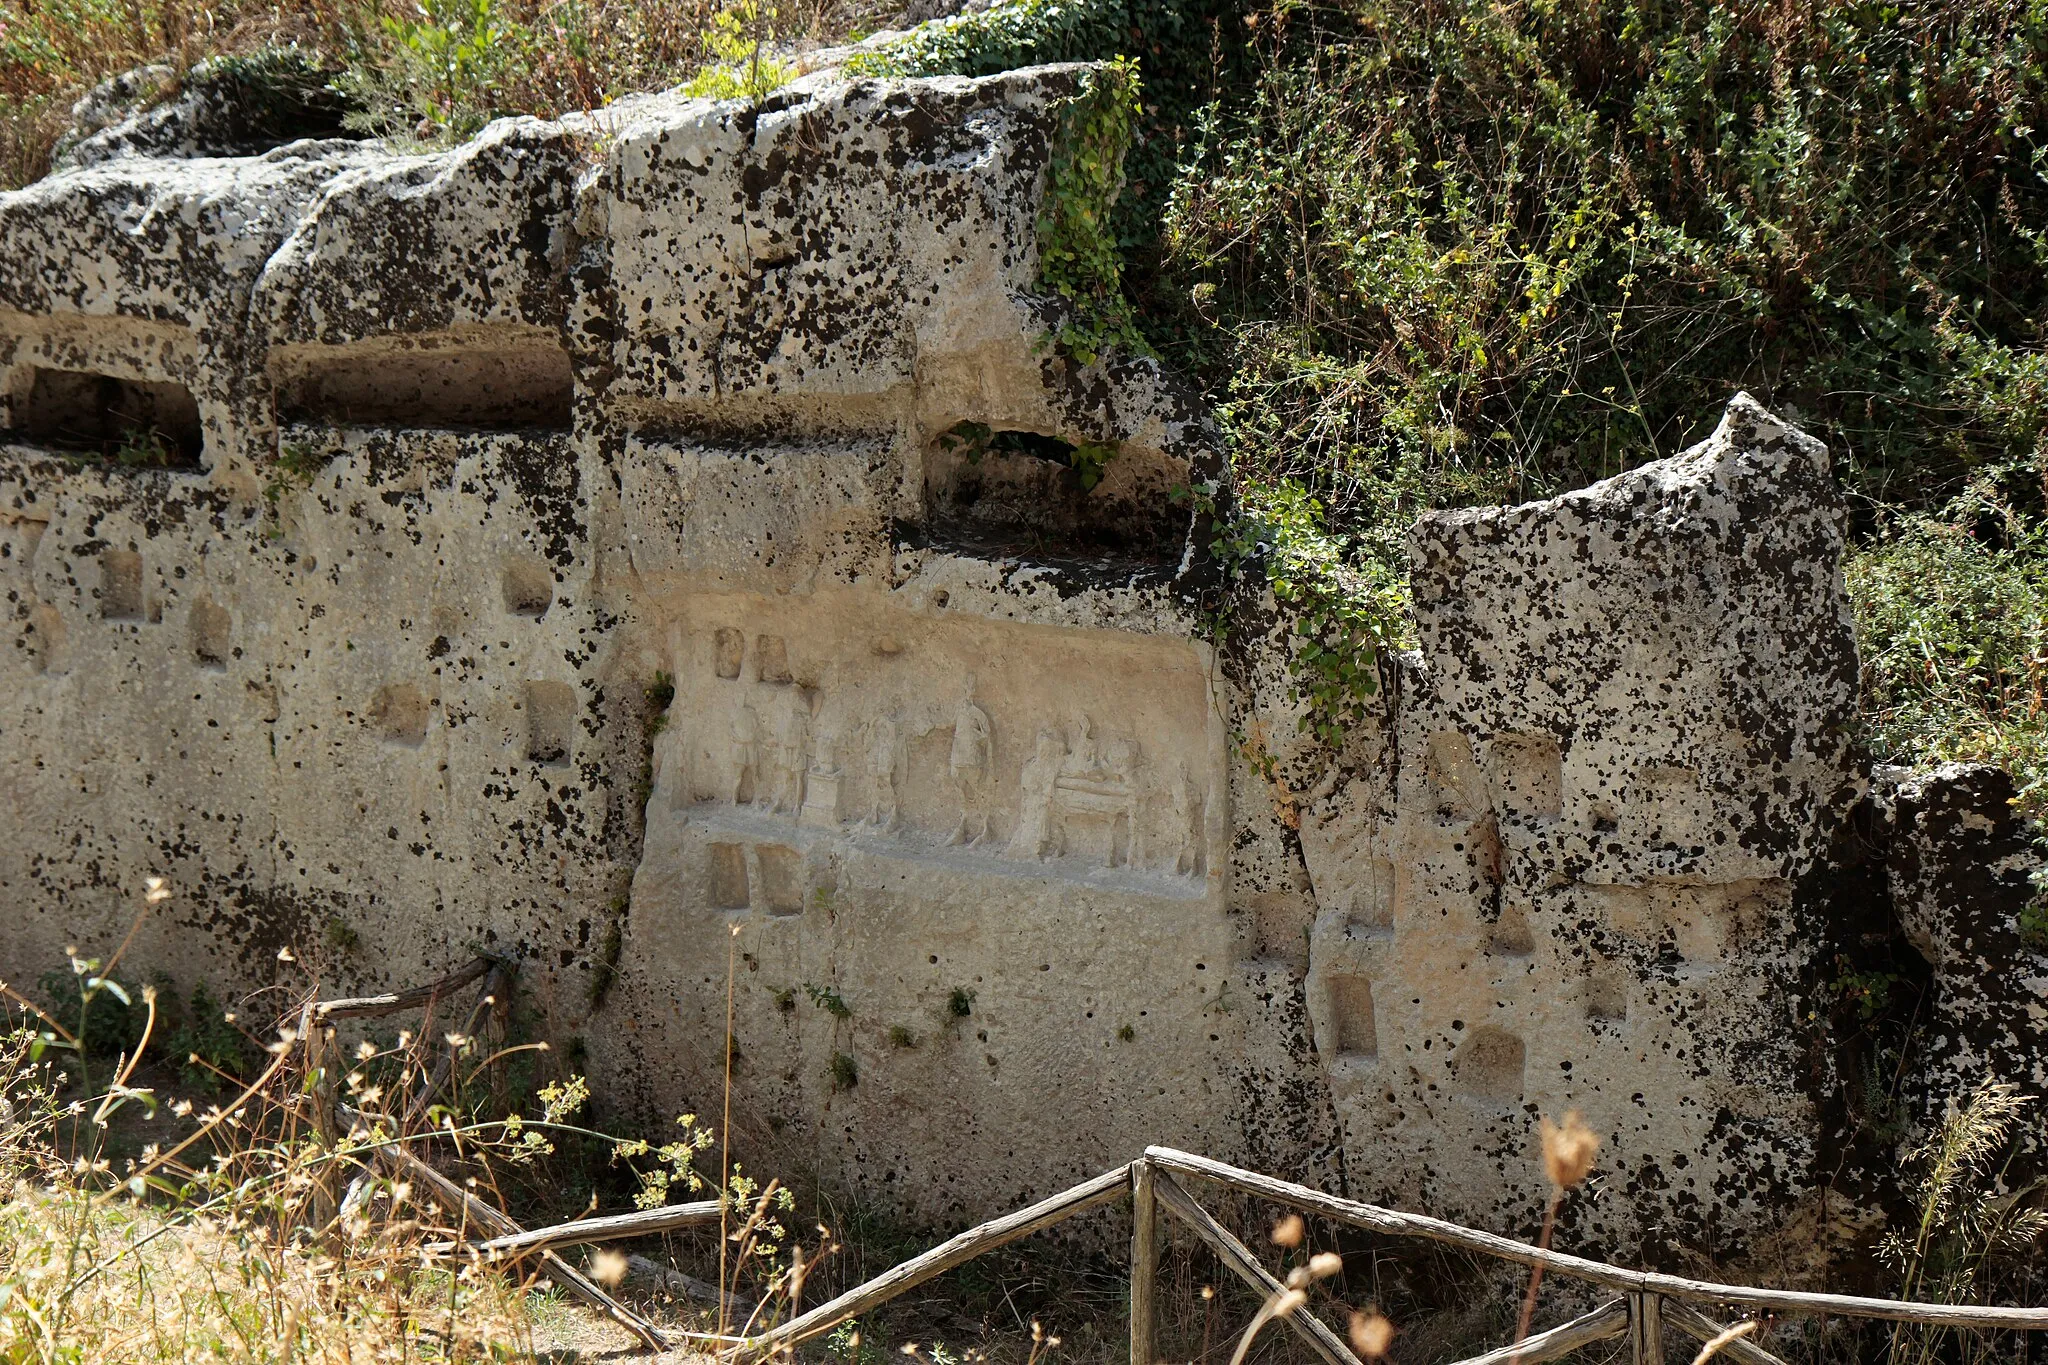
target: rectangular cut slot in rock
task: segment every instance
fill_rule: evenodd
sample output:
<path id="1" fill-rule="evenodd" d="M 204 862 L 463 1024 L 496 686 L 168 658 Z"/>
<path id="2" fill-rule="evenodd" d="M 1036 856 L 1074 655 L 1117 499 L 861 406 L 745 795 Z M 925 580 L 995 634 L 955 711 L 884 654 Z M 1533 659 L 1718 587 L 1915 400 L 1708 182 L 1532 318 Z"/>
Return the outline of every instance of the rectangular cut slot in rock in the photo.
<path id="1" fill-rule="evenodd" d="M 760 681 L 770 683 L 788 683 L 793 679 L 788 665 L 785 641 L 779 636 L 761 635 L 756 641 L 756 666 Z"/>
<path id="2" fill-rule="evenodd" d="M 31 371 L 26 387 L 13 403 L 13 428 L 34 443 L 70 450 L 86 451 L 136 467 L 198 468 L 204 451 L 204 429 L 192 391 L 179 384 L 133 380 L 104 374 L 37 367 Z"/>
<path id="3" fill-rule="evenodd" d="M 1339 1058 L 1372 1059 L 1378 1056 L 1378 1041 L 1372 987 L 1369 979 L 1357 976 L 1335 976 L 1329 982 L 1331 1018 L 1336 1033 L 1336 1047 Z"/>
<path id="4" fill-rule="evenodd" d="M 573 379 L 568 355 L 553 338 L 464 333 L 450 338 L 388 340 L 345 347 L 300 347 L 287 352 L 273 368 L 278 412 L 287 420 L 329 424 L 437 428 L 568 428 L 571 418 Z"/>
<path id="5" fill-rule="evenodd" d="M 1619 963 L 1605 962 L 1594 965 L 1582 985 L 1582 1004 L 1586 1019 L 1594 1021 L 1621 1022 L 1626 1020 L 1629 984 L 1626 968 Z"/>
<path id="6" fill-rule="evenodd" d="M 1524 906 L 1510 902 L 1503 905 L 1498 916 L 1487 924 L 1484 939 L 1486 951 L 1493 956 L 1528 957 L 1534 953 L 1534 939 Z"/>
<path id="7" fill-rule="evenodd" d="M 1525 1046 L 1519 1037 L 1495 1027 L 1482 1026 L 1475 1029 L 1458 1049 L 1452 1061 L 1452 1071 L 1457 1091 L 1470 1097 L 1501 1103 L 1520 1102 L 1524 1088 Z"/>
<path id="8" fill-rule="evenodd" d="M 68 672 L 68 632 L 60 612 L 49 603 L 39 603 L 29 612 L 29 632 L 34 654 L 35 671 L 39 674 L 57 676 Z"/>
<path id="9" fill-rule="evenodd" d="M 559 682 L 531 681 L 526 684 L 524 704 L 527 722 L 527 758 L 531 761 L 553 765 L 566 764 L 570 758 L 571 734 L 576 714 L 576 693 L 571 685 Z"/>
<path id="10" fill-rule="evenodd" d="M 192 606 L 190 616 L 191 646 L 196 662 L 205 667 L 224 668 L 228 659 L 232 621 L 229 612 L 202 596 Z"/>
<path id="11" fill-rule="evenodd" d="M 804 894 L 804 863 L 801 855 L 791 848 L 770 845 L 757 848 L 761 896 L 765 908 L 771 916 L 791 916 L 802 913 Z"/>
<path id="12" fill-rule="evenodd" d="M 709 846 L 709 863 L 707 871 L 707 896 L 712 907 L 721 910 L 746 910 L 750 904 L 749 881 L 745 846 L 735 843 L 715 843 Z"/>
<path id="13" fill-rule="evenodd" d="M 370 723 L 387 742 L 408 746 L 418 746 L 423 742 L 427 726 L 429 708 L 427 700 L 417 687 L 410 683 L 381 686 L 373 697 L 369 713 Z"/>
<path id="14" fill-rule="evenodd" d="M 1561 750 L 1555 738 L 1538 735 L 1503 734 L 1492 737 L 1487 747 L 1495 802 L 1502 812 L 1525 819 L 1547 819 L 1557 816 L 1562 810 Z"/>
<path id="15" fill-rule="evenodd" d="M 143 566 L 140 554 L 134 551 L 110 550 L 101 555 L 100 611 L 107 620 L 142 620 L 144 613 Z"/>
<path id="16" fill-rule="evenodd" d="M 510 558 L 505 563 L 501 580 L 502 594 L 506 610 L 514 615 L 539 619 L 553 603 L 554 576 L 545 563 L 537 557 L 523 555 Z"/>
<path id="17" fill-rule="evenodd" d="M 1430 737 L 1425 753 L 1424 775 L 1427 786 L 1427 800 L 1439 818 L 1448 821 L 1472 819 L 1487 808 L 1483 779 L 1475 759 L 1471 742 L 1464 734 L 1446 730 Z"/>
<path id="18" fill-rule="evenodd" d="M 714 669 L 717 677 L 726 680 L 735 680 L 739 678 L 743 660 L 745 639 L 744 635 L 740 630 L 722 627 L 717 629 L 714 636 Z"/>

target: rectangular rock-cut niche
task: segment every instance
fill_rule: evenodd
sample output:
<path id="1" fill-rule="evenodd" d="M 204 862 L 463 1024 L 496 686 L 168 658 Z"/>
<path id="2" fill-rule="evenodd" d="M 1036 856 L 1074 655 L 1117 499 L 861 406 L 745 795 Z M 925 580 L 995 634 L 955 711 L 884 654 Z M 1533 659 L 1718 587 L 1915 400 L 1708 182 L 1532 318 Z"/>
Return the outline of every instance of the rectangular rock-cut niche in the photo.
<path id="1" fill-rule="evenodd" d="M 745 636 L 740 630 L 732 628 L 717 628 L 714 637 L 714 670 L 717 677 L 724 680 L 737 680 L 740 675 L 744 656 Z"/>
<path id="2" fill-rule="evenodd" d="M 801 854 L 792 848 L 766 844 L 757 849 L 761 898 L 767 913 L 778 917 L 799 915 L 804 908 L 805 864 Z"/>
<path id="3" fill-rule="evenodd" d="M 530 761 L 553 765 L 566 765 L 570 758 L 572 733 L 577 711 L 576 690 L 571 684 L 545 681 L 529 681 L 524 688 L 524 707 L 527 723 L 527 757 Z"/>
<path id="4" fill-rule="evenodd" d="M 545 562 L 533 555 L 513 555 L 505 561 L 501 575 L 501 593 L 506 610 L 516 616 L 539 619 L 553 603 L 554 575 Z"/>
<path id="5" fill-rule="evenodd" d="M 1455 1089 L 1463 1095 L 1492 1103 L 1510 1104 L 1520 1102 L 1524 1091 L 1525 1047 L 1521 1038 L 1493 1026 L 1481 1026 L 1473 1030 L 1453 1055 L 1451 1066 Z"/>
<path id="6" fill-rule="evenodd" d="M 193 393 L 181 384 L 137 380 L 109 374 L 36 367 L 14 381 L 10 428 L 30 443 L 93 454 L 119 465 L 138 468 L 199 468 L 205 450 L 204 428 Z"/>
<path id="7" fill-rule="evenodd" d="M 101 555 L 99 600 L 101 616 L 109 620 L 142 620 L 144 615 L 143 564 L 139 552 L 124 550 L 108 550 Z"/>
<path id="8" fill-rule="evenodd" d="M 195 661 L 203 667 L 218 669 L 225 667 L 229 655 L 232 620 L 229 612 L 204 596 L 193 602 L 189 620 L 191 646 Z"/>
<path id="9" fill-rule="evenodd" d="M 750 904 L 750 892 L 746 846 L 736 843 L 714 843 L 709 846 L 706 876 L 706 890 L 709 903 L 715 909 L 731 911 L 746 910 Z"/>
<path id="10" fill-rule="evenodd" d="M 1525 820 L 1554 818 L 1562 809 L 1561 749 L 1557 741 L 1548 735 L 1502 734 L 1492 736 L 1487 746 L 1491 785 L 1499 811 Z"/>
<path id="11" fill-rule="evenodd" d="M 1328 982 L 1332 1024 L 1334 1028 L 1336 1052 L 1339 1058 L 1365 1060 L 1377 1057 L 1379 1049 L 1372 987 L 1369 979 L 1357 976 L 1334 976 Z"/>
<path id="12" fill-rule="evenodd" d="M 380 687 L 372 698 L 368 718 L 371 725 L 384 741 L 415 748 L 424 741 L 429 713 L 429 703 L 419 689 L 411 684 L 394 684 Z"/>
<path id="13" fill-rule="evenodd" d="M 272 378 L 279 415 L 283 420 L 347 426 L 477 429 L 568 428 L 571 419 L 573 376 L 568 354 L 554 337 L 535 328 L 473 328 L 430 336 L 384 338 L 338 347 L 299 346 L 281 350 L 272 360 Z"/>

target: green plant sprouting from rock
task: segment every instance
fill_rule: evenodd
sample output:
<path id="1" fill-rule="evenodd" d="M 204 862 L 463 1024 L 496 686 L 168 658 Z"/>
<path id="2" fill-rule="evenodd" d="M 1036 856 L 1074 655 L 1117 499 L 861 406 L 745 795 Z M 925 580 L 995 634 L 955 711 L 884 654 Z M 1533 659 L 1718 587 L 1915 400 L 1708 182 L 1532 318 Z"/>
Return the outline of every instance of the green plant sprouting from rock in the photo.
<path id="1" fill-rule="evenodd" d="M 1123 185 L 1125 155 L 1131 146 L 1141 87 L 1137 62 L 1121 56 L 1083 73 L 1078 92 L 1059 106 L 1059 127 L 1051 147 L 1037 226 L 1040 286 L 1065 300 L 1070 310 L 1052 334 L 1059 350 L 1085 366 L 1113 347 L 1149 354 L 1122 289 L 1123 256 L 1111 228 L 1111 212 Z M 1100 462 L 1089 465 L 1077 460 L 1086 487 L 1100 478 Z"/>

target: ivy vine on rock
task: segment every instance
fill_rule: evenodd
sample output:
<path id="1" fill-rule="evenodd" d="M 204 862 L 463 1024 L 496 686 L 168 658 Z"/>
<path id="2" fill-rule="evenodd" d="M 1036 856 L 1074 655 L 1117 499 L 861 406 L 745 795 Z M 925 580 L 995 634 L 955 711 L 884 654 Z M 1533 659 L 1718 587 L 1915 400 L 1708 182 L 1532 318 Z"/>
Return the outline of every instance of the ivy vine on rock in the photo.
<path id="1" fill-rule="evenodd" d="M 1122 289 L 1123 256 L 1110 225 L 1110 214 L 1123 185 L 1123 162 L 1132 142 L 1141 86 L 1136 60 L 1120 56 L 1084 72 L 1077 93 L 1061 104 L 1037 226 L 1040 287 L 1065 299 L 1071 312 L 1050 338 L 1061 353 L 1086 366 L 1114 345 L 1149 355 Z M 1082 474 L 1088 487 L 1101 476 L 1099 464 Z"/>

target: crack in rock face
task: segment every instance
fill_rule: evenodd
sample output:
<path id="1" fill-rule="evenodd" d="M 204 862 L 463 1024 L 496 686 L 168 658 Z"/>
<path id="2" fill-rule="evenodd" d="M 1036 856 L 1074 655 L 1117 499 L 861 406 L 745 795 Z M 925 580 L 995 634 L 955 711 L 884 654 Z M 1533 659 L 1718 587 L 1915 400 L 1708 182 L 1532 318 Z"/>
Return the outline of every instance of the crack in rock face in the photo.
<path id="1" fill-rule="evenodd" d="M 0 880 L 15 907 L 0 972 L 31 979 L 70 945 L 118 938 L 143 875 L 169 875 L 178 895 L 144 925 L 130 959 L 221 991 L 269 983 L 286 944 L 328 984 L 384 988 L 436 974 L 478 942 L 517 957 L 525 991 L 628 1122 L 702 1107 L 722 1085 L 727 950 L 738 927 L 736 1137 L 758 1167 L 788 1157 L 928 1223 L 993 1212 L 1164 1141 L 1516 1233 L 1542 1213 L 1536 1117 L 1576 1106 L 1604 1139 L 1602 1198 L 1572 1206 L 1576 1243 L 1669 1260 L 1710 1238 L 1725 1253 L 1798 1224 L 1830 1134 L 1828 1040 L 1809 1024 L 1838 905 L 1809 892 L 1865 788 L 1851 745 L 1858 668 L 1841 579 L 1844 510 L 1821 447 L 1742 396 L 1697 449 L 1545 503 L 1424 516 L 1410 540 L 1420 650 L 1394 665 L 1384 707 L 1334 754 L 1303 734 L 1282 621 L 1215 654 L 1196 597 L 1214 572 L 1176 487 L 1224 476 L 1218 431 L 1191 392 L 1149 358 L 1073 366 L 1042 346 L 1059 305 L 1038 294 L 1035 225 L 1052 133 L 1082 68 L 1045 67 L 976 80 L 801 81 L 755 106 L 657 96 L 554 122 L 511 118 L 442 153 L 315 139 L 219 156 L 166 111 L 145 129 L 108 119 L 62 172 L 0 201 L 0 559 L 10 641 L 0 656 Z M 1897 787 L 1895 896 L 1942 964 L 1976 963 L 2006 940 L 1933 909 L 1979 831 L 1951 802 Z M 1116 453 L 1085 488 L 1070 453 L 1109 443 Z M 1999 1005 L 1950 1001 L 1958 1038 Z"/>

